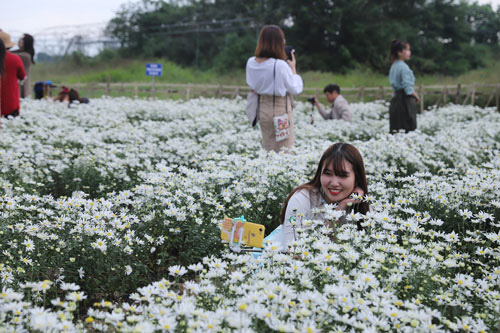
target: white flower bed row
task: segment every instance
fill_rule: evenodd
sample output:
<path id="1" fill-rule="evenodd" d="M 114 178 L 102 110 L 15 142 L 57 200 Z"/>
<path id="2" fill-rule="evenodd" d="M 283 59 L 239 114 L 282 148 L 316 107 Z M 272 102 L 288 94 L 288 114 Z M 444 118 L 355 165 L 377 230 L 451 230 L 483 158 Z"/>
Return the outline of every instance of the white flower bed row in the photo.
<path id="1" fill-rule="evenodd" d="M 0 268 L 2 292 L 0 296 L 0 326 L 8 330 L 187 331 L 376 331 L 380 330 L 425 331 L 463 330 L 480 332 L 496 329 L 500 312 L 500 115 L 492 110 L 451 105 L 419 116 L 419 131 L 405 135 L 388 135 L 387 104 L 353 104 L 354 123 L 323 121 L 316 115 L 315 125 L 309 124 L 309 105 L 298 103 L 296 111 L 296 147 L 293 154 L 266 154 L 260 147 L 260 130 L 250 128 L 244 116 L 244 100 L 201 99 L 181 102 L 101 98 L 73 109 L 49 102 L 23 101 L 21 118 L 2 122 L 0 154 Z M 228 253 L 220 257 L 224 246 L 219 240 L 218 224 L 223 216 L 244 216 L 249 220 L 266 225 L 268 231 L 276 227 L 279 210 L 288 191 L 310 178 L 324 149 L 337 140 L 352 143 L 362 152 L 367 170 L 372 211 L 366 216 L 349 216 L 361 220 L 366 229 L 361 233 L 346 226 L 332 232 L 313 220 L 317 227 L 294 245 L 290 254 L 266 253 L 259 258 Z"/>

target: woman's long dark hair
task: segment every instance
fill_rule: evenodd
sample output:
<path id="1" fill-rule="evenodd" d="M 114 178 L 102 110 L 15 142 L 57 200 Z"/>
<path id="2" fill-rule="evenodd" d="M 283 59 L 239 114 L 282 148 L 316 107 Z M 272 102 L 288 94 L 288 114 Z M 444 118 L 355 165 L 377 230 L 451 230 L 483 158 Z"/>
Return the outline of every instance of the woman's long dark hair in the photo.
<path id="1" fill-rule="evenodd" d="M 410 45 L 408 42 L 399 40 L 400 39 L 394 39 L 393 41 L 392 39 L 390 50 L 390 56 L 391 62 L 395 62 L 394 61 L 399 59 L 399 55 L 398 53 L 403 51 L 404 49 Z"/>
<path id="2" fill-rule="evenodd" d="M 68 93 L 69 101 L 72 102 L 75 100 L 76 100 L 80 101 L 80 97 L 78 92 L 75 89 L 71 88 Z"/>
<path id="3" fill-rule="evenodd" d="M 258 57 L 279 59 L 286 60 L 285 45 L 285 39 L 284 34 L 282 30 L 279 26 L 273 25 L 265 25 L 260 31 L 256 48 L 254 56 Z"/>
<path id="4" fill-rule="evenodd" d="M 33 64 L 35 63 L 34 58 L 35 54 L 34 47 L 34 39 L 32 35 L 28 34 L 24 34 L 22 38 L 23 42 L 23 50 L 31 55 L 31 60 Z"/>
<path id="5" fill-rule="evenodd" d="M 332 145 L 325 151 L 320 160 L 315 174 L 312 180 L 295 188 L 288 196 L 285 201 L 282 208 L 280 218 L 280 224 L 284 222 L 287 206 L 290 199 L 294 193 L 303 189 L 306 189 L 310 192 L 321 193 L 321 175 L 325 165 L 327 166 L 333 163 L 333 170 L 336 175 L 340 175 L 345 173 L 344 166 L 345 161 L 349 162 L 352 166 L 355 177 L 355 185 L 363 190 L 365 195 L 368 195 L 368 189 L 364 164 L 361 154 L 353 145 L 346 143 L 337 143 Z M 361 204 L 355 205 L 354 211 L 364 214 L 369 211 L 369 204 L 366 202 L 362 202 Z"/>
<path id="6" fill-rule="evenodd" d="M 0 77 L 3 81 L 5 71 L 4 66 L 4 62 L 6 51 L 5 45 L 3 41 L 0 38 Z"/>

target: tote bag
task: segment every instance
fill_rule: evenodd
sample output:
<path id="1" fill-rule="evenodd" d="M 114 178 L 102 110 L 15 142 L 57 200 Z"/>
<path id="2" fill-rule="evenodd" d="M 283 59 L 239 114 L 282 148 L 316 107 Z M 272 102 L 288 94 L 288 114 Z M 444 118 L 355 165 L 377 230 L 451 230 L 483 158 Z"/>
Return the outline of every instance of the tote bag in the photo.
<path id="1" fill-rule="evenodd" d="M 247 97 L 246 114 L 248 119 L 253 127 L 255 126 L 258 121 L 259 96 L 255 91 L 251 90 L 248 94 Z"/>

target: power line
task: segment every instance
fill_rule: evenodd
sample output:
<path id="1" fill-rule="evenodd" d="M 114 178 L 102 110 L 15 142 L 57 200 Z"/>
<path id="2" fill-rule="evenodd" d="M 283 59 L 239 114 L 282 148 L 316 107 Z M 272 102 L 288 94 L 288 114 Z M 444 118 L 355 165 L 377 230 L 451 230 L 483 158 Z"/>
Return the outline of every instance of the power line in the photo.
<path id="1" fill-rule="evenodd" d="M 147 35 L 158 36 L 166 36 L 183 35 L 195 33 L 210 33 L 227 32 L 232 31 L 247 30 L 251 30 L 255 29 L 255 27 L 247 26 L 244 26 L 240 27 L 226 27 L 222 28 L 200 29 L 194 29 L 177 31 L 167 32 L 156 32 L 150 33 Z"/>
<path id="2" fill-rule="evenodd" d="M 253 18 L 238 18 L 234 19 L 215 20 L 201 21 L 195 21 L 178 23 L 170 24 L 159 23 L 146 25 L 147 28 L 160 28 L 158 29 L 181 27 L 191 26 L 208 25 L 216 25 L 232 23 L 239 22 L 255 21 L 255 19 Z"/>

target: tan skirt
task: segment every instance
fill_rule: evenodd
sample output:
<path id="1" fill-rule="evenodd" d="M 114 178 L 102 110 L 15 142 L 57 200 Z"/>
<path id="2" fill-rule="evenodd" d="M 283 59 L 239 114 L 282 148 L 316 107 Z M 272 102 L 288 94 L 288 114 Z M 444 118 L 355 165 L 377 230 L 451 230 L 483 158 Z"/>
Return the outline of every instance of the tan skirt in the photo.
<path id="1" fill-rule="evenodd" d="M 279 152 L 283 147 L 288 148 L 292 148 L 294 143 L 294 118 L 291 98 L 289 95 L 285 96 L 276 96 L 273 109 L 273 96 L 269 95 L 260 95 L 259 106 L 259 121 L 262 134 L 263 146 L 264 150 Z M 273 117 L 285 114 L 288 113 L 289 123 L 289 138 L 276 143 L 274 127 Z"/>

